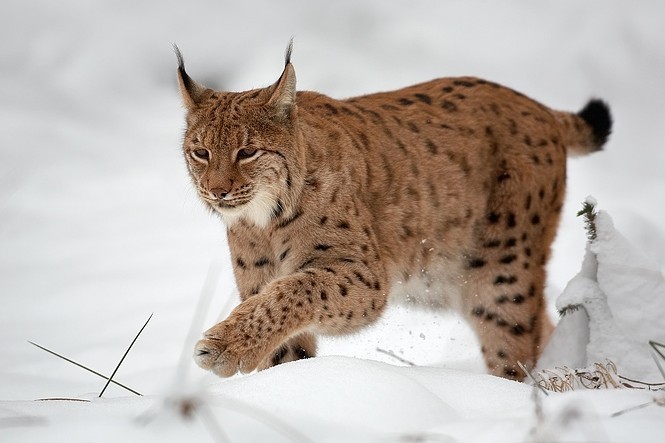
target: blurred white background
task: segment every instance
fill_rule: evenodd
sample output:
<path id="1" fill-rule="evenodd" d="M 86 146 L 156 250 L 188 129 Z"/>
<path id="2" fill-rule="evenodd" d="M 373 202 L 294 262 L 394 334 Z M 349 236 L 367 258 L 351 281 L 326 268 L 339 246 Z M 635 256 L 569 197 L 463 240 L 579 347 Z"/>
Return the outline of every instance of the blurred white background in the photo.
<path id="1" fill-rule="evenodd" d="M 176 61 L 170 44 L 177 43 L 185 56 L 189 74 L 206 85 L 229 90 L 242 90 L 271 84 L 281 72 L 285 45 L 295 35 L 294 61 L 300 89 L 313 89 L 338 98 L 399 87 L 441 76 L 476 75 L 505 84 L 557 109 L 578 110 L 593 95 L 609 102 L 615 119 L 615 130 L 605 152 L 569 162 L 569 194 L 550 270 L 549 294 L 552 300 L 578 270 L 584 248 L 584 231 L 575 214 L 586 195 L 591 194 L 614 216 L 618 228 L 662 266 L 665 262 L 665 148 L 665 25 L 665 3 L 658 1 L 442 1 L 211 1 L 39 1 L 5 0 L 0 15 L 0 378 L 0 399 L 24 399 L 98 390 L 99 381 L 26 344 L 30 339 L 109 373 L 149 313 L 156 314 L 123 368 L 122 381 L 148 393 L 158 391 L 170 376 L 179 355 L 208 265 L 217 256 L 223 264 L 222 281 L 204 329 L 212 324 L 234 290 L 222 223 L 203 210 L 190 186 L 180 151 L 183 115 L 175 79 Z M 417 363 L 479 368 L 473 338 L 455 317 L 419 314 L 408 318 L 399 309 L 372 331 L 349 339 L 324 342 L 323 352 L 379 358 L 375 346 L 391 349 Z"/>

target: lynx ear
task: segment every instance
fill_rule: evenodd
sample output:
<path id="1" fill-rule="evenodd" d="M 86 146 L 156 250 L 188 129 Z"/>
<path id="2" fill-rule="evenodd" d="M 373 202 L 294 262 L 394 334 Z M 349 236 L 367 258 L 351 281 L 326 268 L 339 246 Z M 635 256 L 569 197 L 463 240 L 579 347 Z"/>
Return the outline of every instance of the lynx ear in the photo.
<path id="1" fill-rule="evenodd" d="M 285 67 L 279 79 L 271 88 L 271 96 L 267 103 L 269 107 L 273 108 L 276 117 L 289 119 L 295 109 L 296 101 L 296 77 L 295 70 L 290 60 L 292 50 L 293 40 L 291 40 L 288 45 L 285 57 Z"/>
<path id="2" fill-rule="evenodd" d="M 206 88 L 193 80 L 185 71 L 184 60 L 179 48 L 174 43 L 174 49 L 178 63 L 178 67 L 177 71 L 179 87 L 184 103 L 188 110 L 194 109 L 199 103 L 206 89 Z"/>

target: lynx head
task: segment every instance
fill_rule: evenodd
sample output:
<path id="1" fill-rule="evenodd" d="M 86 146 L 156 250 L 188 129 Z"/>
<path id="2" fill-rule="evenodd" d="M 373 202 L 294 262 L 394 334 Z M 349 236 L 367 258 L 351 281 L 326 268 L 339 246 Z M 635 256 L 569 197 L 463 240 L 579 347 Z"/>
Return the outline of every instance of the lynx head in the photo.
<path id="1" fill-rule="evenodd" d="M 197 83 L 186 73 L 182 56 L 177 47 L 175 49 L 179 64 L 177 73 L 180 91 L 187 111 L 187 126 L 184 138 L 183 147 L 190 175 L 201 199 L 213 210 L 220 214 L 225 223 L 230 226 L 241 218 L 263 228 L 290 207 L 297 196 L 304 180 L 304 154 L 298 143 L 298 125 L 296 101 L 296 82 L 295 71 L 290 61 L 292 43 L 287 48 L 284 70 L 277 82 L 266 88 L 236 93 L 216 91 Z"/>

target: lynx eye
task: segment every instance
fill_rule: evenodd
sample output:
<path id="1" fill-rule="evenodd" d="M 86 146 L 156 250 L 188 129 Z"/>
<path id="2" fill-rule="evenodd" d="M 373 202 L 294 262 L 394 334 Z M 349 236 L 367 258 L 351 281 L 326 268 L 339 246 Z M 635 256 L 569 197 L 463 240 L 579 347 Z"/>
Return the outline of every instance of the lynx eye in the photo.
<path id="1" fill-rule="evenodd" d="M 192 157 L 197 160 L 204 161 L 208 161 L 209 159 L 209 151 L 205 149 L 196 149 L 191 152 Z"/>
<path id="2" fill-rule="evenodd" d="M 256 149 L 250 148 L 243 148 L 238 151 L 237 155 L 237 159 L 246 159 L 251 157 L 255 155 L 257 151 Z"/>

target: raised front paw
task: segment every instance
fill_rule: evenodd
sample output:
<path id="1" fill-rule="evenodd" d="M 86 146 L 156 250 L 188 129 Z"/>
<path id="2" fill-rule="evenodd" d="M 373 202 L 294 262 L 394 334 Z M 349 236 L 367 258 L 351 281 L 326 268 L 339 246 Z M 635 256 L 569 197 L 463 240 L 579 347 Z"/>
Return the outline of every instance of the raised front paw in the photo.
<path id="1" fill-rule="evenodd" d="M 257 368 L 258 365 L 265 353 L 260 351 L 257 341 L 242 333 L 227 320 L 206 331 L 203 339 L 196 343 L 194 355 L 195 362 L 203 369 L 210 370 L 219 376 L 228 377 L 238 372 L 248 373 Z"/>

